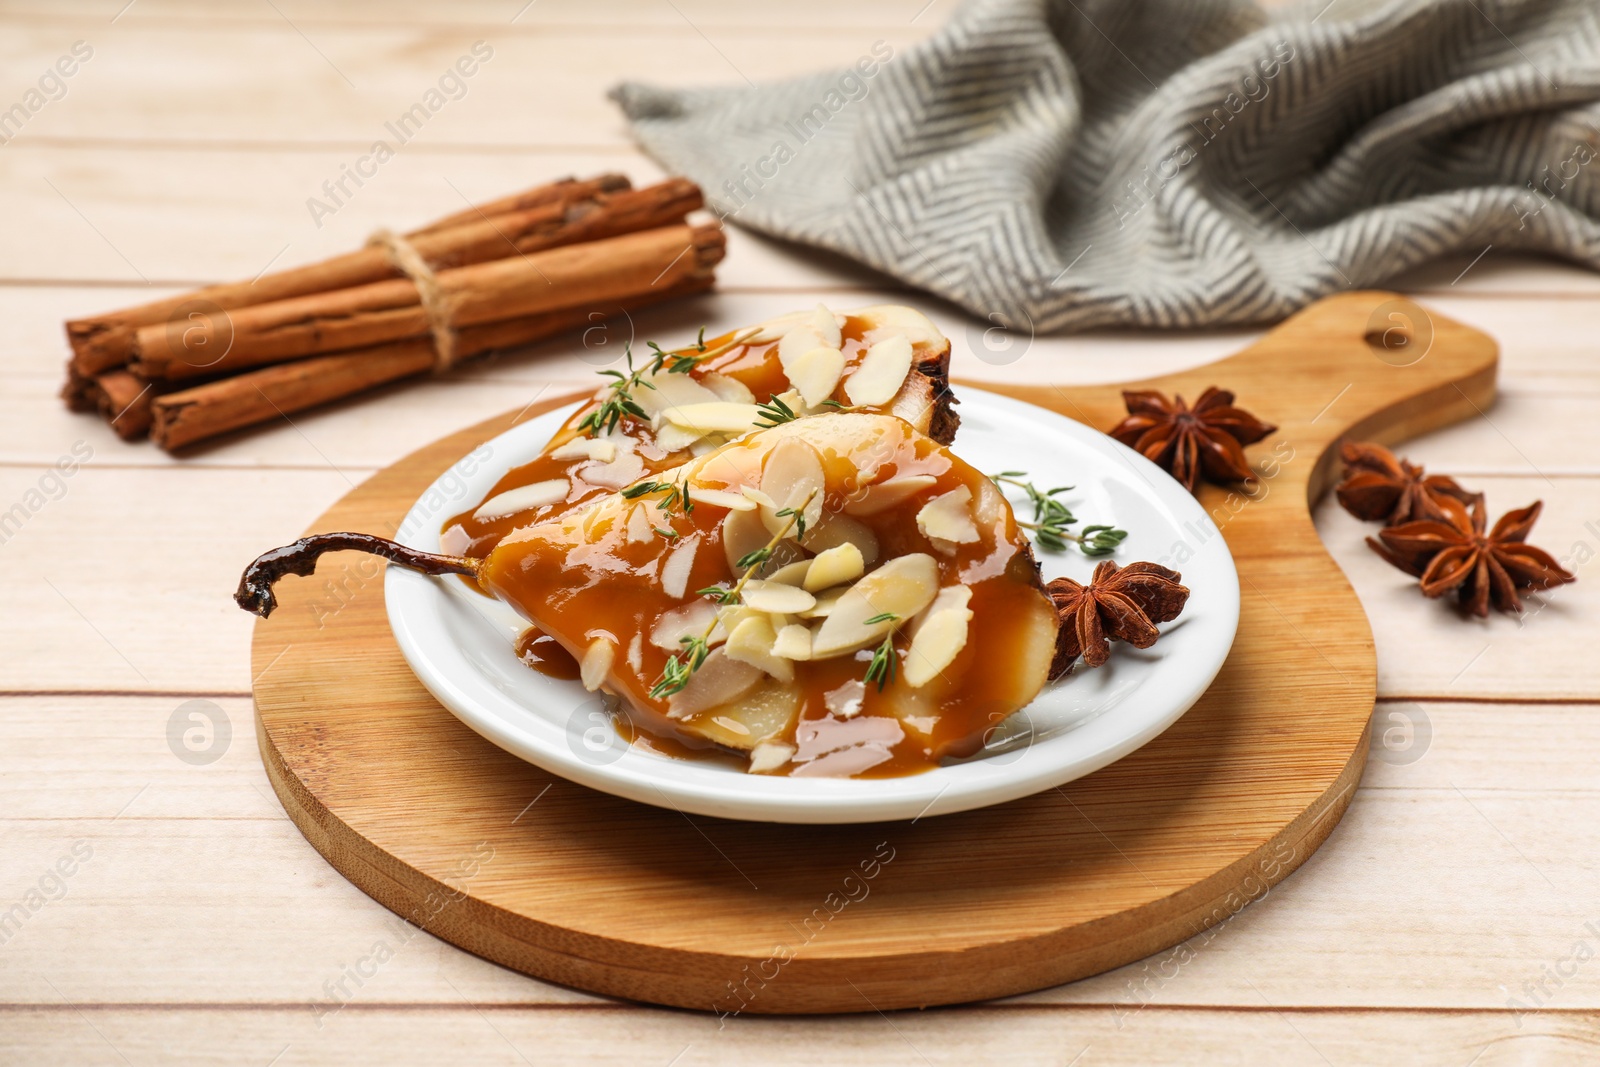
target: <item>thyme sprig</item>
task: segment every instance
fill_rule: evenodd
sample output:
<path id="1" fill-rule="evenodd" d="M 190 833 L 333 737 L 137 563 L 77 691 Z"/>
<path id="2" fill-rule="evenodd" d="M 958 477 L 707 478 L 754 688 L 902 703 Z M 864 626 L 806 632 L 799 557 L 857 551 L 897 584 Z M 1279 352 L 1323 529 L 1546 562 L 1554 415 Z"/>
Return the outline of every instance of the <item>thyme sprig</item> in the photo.
<path id="1" fill-rule="evenodd" d="M 795 411 L 779 396 L 774 394 L 768 403 L 758 405 L 759 416 L 756 424 L 764 428 L 768 428 L 792 421 L 799 417 Z"/>
<path id="2" fill-rule="evenodd" d="M 898 659 L 893 644 L 894 634 L 892 630 L 874 652 L 864 677 L 866 683 L 876 682 L 880 692 L 895 681 L 897 671 Z M 882 613 L 866 620 L 868 626 L 883 622 L 897 622 L 901 616 L 893 613 Z"/>
<path id="3" fill-rule="evenodd" d="M 1111 555 L 1128 535 L 1127 531 L 1108 525 L 1093 525 L 1085 527 L 1080 534 L 1067 529 L 1078 521 L 1069 509 L 1056 498 L 1058 494 L 1071 490 L 1073 486 L 1063 486 L 1042 490 L 1026 479 L 1026 471 L 1005 471 L 990 476 L 996 484 L 1016 486 L 1024 491 L 1034 506 L 1034 522 L 1017 521 L 1020 527 L 1033 531 L 1036 542 L 1050 551 L 1065 551 L 1069 542 L 1077 544 L 1086 557 Z"/>
<path id="4" fill-rule="evenodd" d="M 739 604 L 744 589 L 761 565 L 770 559 L 776 547 L 798 525 L 797 540 L 804 539 L 804 510 L 816 496 L 819 490 L 813 490 L 797 508 L 787 508 L 777 514 L 789 519 L 764 547 L 746 554 L 735 564 L 744 571 L 733 587 L 712 586 L 696 591 L 700 595 L 710 596 L 723 605 Z M 699 637 L 686 636 L 679 639 L 685 650 L 668 658 L 661 675 L 650 691 L 651 699 L 664 699 L 683 690 L 709 654 L 709 641 L 720 618 L 715 615 Z"/>
<path id="5" fill-rule="evenodd" d="M 620 494 L 624 499 L 632 500 L 658 493 L 665 494 L 657 504 L 657 510 L 670 518 L 675 509 L 686 517 L 694 511 L 695 504 L 683 482 L 671 482 L 647 480 L 624 489 Z M 668 540 L 676 539 L 679 535 L 678 531 L 669 525 L 665 526 L 651 525 L 654 532 Z"/>
<path id="6" fill-rule="evenodd" d="M 646 343 L 652 352 L 651 358 L 639 367 L 635 367 L 630 343 L 623 349 L 628 373 L 613 369 L 600 370 L 599 375 L 612 379 L 607 392 L 596 408 L 580 422 L 578 430 L 594 436 L 610 433 L 626 416 L 646 421 L 649 415 L 636 400 L 635 391 L 640 388 L 656 389 L 649 379 L 663 372 L 686 374 L 702 362 L 715 358 L 746 342 L 760 332 L 760 327 L 735 335 L 721 345 L 708 349 L 704 338 L 705 330 L 703 326 L 694 345 L 682 349 L 666 350 L 653 341 Z"/>

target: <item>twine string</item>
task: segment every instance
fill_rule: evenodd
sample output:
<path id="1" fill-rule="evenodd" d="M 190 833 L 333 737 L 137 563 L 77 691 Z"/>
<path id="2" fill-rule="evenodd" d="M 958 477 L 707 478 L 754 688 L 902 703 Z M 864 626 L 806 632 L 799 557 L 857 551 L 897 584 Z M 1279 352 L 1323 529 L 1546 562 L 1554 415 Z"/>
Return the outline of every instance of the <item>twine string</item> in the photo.
<path id="1" fill-rule="evenodd" d="M 368 238 L 368 245 L 382 248 L 391 264 L 411 281 L 417 289 L 421 306 L 428 320 L 435 348 L 435 372 L 442 373 L 452 368 L 456 358 L 457 335 L 453 322 L 456 301 L 442 287 L 435 272 L 411 242 L 401 235 L 385 228 L 376 231 Z"/>

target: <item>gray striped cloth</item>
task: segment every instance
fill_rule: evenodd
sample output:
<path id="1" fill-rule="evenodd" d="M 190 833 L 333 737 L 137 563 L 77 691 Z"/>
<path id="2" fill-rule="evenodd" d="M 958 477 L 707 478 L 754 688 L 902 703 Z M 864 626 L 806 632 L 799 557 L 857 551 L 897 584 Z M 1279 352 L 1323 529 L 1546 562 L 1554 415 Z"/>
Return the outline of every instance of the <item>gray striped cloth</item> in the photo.
<path id="1" fill-rule="evenodd" d="M 1443 254 L 1530 249 L 1600 266 L 1600 0 L 1413 0 L 1352 8 L 1351 0 L 1274 21 L 1241 0 L 972 0 L 933 38 L 908 50 L 865 41 L 859 61 L 845 70 L 766 85 L 675 90 L 628 83 L 612 91 L 646 151 L 703 186 L 713 209 L 740 225 L 839 252 L 1005 325 L 1051 332 L 1117 325 L 1184 327 L 1273 321 L 1334 290 L 1371 286 Z"/>

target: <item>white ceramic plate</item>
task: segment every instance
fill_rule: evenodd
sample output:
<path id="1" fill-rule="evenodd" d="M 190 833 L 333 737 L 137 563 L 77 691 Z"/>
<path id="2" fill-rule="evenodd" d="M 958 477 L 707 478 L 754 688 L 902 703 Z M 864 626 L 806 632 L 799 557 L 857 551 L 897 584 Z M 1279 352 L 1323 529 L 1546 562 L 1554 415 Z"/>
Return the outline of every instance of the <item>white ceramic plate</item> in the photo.
<path id="1" fill-rule="evenodd" d="M 592 788 L 648 804 L 726 818 L 793 823 L 846 823 L 918 818 L 1005 802 L 1076 779 L 1131 753 L 1164 731 L 1200 697 L 1220 669 L 1234 640 L 1239 611 L 1239 578 L 1218 528 L 1191 495 L 1161 469 L 1095 430 L 1030 404 L 963 387 L 956 452 L 984 472 L 1024 469 L 1041 487 L 1076 486 L 1061 497 L 1083 524 L 1110 523 L 1133 531 L 1112 559 L 1158 561 L 1179 570 L 1192 593 L 1182 617 L 1164 626 L 1160 643 L 1144 651 L 1116 642 L 1109 663 L 1095 670 L 1080 666 L 1003 725 L 979 754 L 920 775 L 872 780 L 753 776 L 717 762 L 675 759 L 632 747 L 616 735 L 605 702 L 573 681 L 552 680 L 528 668 L 513 652 L 513 641 L 526 625 L 509 607 L 471 591 L 458 578 L 434 579 L 391 566 L 385 587 L 389 618 L 401 650 L 423 684 L 467 725 L 497 745 L 551 772 Z M 505 471 L 534 457 L 574 409 L 566 407 L 526 422 L 478 449 L 435 483 L 408 515 L 399 538 L 417 549 L 439 551 L 439 525 L 481 499 Z M 1073 551 L 1039 554 L 1047 579 L 1064 575 L 1086 582 L 1097 562 Z M 1011 497 L 1025 519 L 1030 505 Z"/>

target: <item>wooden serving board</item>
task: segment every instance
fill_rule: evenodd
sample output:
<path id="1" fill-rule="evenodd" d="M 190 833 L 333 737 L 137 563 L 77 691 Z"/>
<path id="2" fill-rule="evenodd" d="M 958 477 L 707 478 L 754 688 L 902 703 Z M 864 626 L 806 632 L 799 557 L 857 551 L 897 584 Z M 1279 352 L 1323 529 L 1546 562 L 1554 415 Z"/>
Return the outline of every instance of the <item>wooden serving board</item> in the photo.
<path id="1" fill-rule="evenodd" d="M 848 826 L 781 826 L 692 817 L 603 795 L 554 777 L 485 742 L 429 697 L 401 657 L 386 622 L 380 565 L 349 552 L 325 559 L 315 577 L 282 582 L 280 611 L 256 628 L 252 658 L 260 751 L 286 811 L 333 867 L 390 910 L 465 949 L 531 975 L 600 993 L 729 1014 L 869 1011 L 967 1001 L 1033 990 L 1106 970 L 1178 943 L 1233 914 L 1305 861 L 1348 806 L 1365 762 L 1376 685 L 1373 640 L 1357 598 L 1319 541 L 1308 510 L 1338 473 L 1335 444 L 1343 437 L 1392 442 L 1468 417 L 1492 403 L 1498 350 L 1489 338 L 1388 293 L 1358 292 L 1322 300 L 1227 361 L 1137 384 L 1194 398 L 1209 384 L 1235 389 L 1243 405 L 1280 429 L 1249 452 L 1262 478 L 1250 494 L 1209 486 L 1201 494 L 1238 561 L 1243 597 L 1238 639 L 1223 670 L 1200 702 L 1152 744 L 1087 778 L 1001 807 L 905 822 Z M 517 422 L 507 414 L 436 442 L 378 473 L 337 503 L 311 527 L 390 533 L 428 484 L 475 446 Z M 1121 418 L 1120 386 L 999 389 L 1104 430 Z M 517 414 L 527 418 L 573 398 Z"/>

